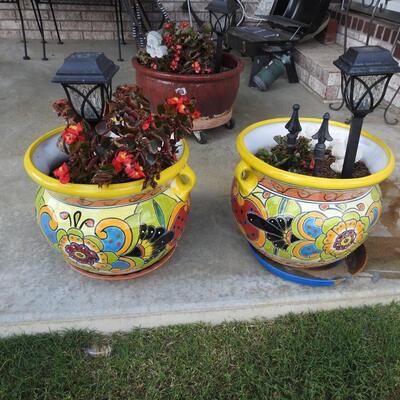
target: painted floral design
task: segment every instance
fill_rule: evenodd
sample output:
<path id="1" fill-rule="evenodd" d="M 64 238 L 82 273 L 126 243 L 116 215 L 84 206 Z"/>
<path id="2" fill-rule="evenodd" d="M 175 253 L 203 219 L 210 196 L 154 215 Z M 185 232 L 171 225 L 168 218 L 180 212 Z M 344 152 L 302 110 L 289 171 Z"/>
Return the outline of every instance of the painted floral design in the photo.
<path id="1" fill-rule="evenodd" d="M 261 218 L 255 214 L 249 213 L 247 217 L 249 222 L 256 227 L 265 231 L 267 239 L 276 247 L 283 250 L 287 250 L 288 246 L 294 242 L 299 239 L 295 236 L 294 237 L 291 227 L 293 219 L 292 217 L 279 216 L 277 217 L 269 218 L 265 220 Z"/>
<path id="2" fill-rule="evenodd" d="M 140 227 L 139 240 L 132 252 L 126 255 L 129 256 L 138 257 L 144 260 L 145 265 L 159 256 L 166 248 L 167 244 L 171 242 L 174 237 L 174 233 L 171 231 L 167 231 L 164 227 L 159 227 L 149 226 L 143 223 Z"/>
<path id="3" fill-rule="evenodd" d="M 370 223 L 369 217 L 361 217 L 357 212 L 347 212 L 341 217 L 333 217 L 325 220 L 322 226 L 322 234 L 316 239 L 316 246 L 322 250 L 321 257 L 322 259 L 333 258 L 340 258 L 350 253 L 363 243 L 366 237 Z"/>
<path id="4" fill-rule="evenodd" d="M 178 241 L 182 235 L 188 219 L 190 208 L 190 201 L 187 203 L 178 203 L 174 209 L 171 215 L 170 220 L 168 224 L 167 230 L 172 231 L 174 234 L 173 240 L 169 244 L 170 247 L 176 246 Z"/>
<path id="5" fill-rule="evenodd" d="M 94 236 L 86 236 L 78 229 L 72 228 L 67 231 L 60 229 L 57 235 L 59 239 L 58 245 L 67 261 L 72 263 L 73 265 L 84 266 L 98 270 L 110 270 L 112 267 L 109 261 L 106 253 L 102 252 L 103 246 L 100 240 Z"/>
<path id="6" fill-rule="evenodd" d="M 281 182 L 274 182 L 274 188 L 267 187 L 264 183 L 270 181 L 264 179 L 247 195 L 241 194 L 235 178 L 232 188 L 232 207 L 239 226 L 249 242 L 258 250 L 275 261 L 302 268 L 323 266 L 340 260 L 346 257 L 360 246 L 366 239 L 370 230 L 378 221 L 382 212 L 381 194 L 378 187 L 368 188 L 346 192 L 321 192 L 319 197 L 310 199 L 308 195 L 303 196 L 299 188 L 293 188 L 287 184 L 288 189 L 296 189 L 298 196 L 289 195 L 283 190 L 276 190 L 276 185 L 281 185 Z M 255 230 L 266 238 L 262 243 L 251 239 L 258 236 L 253 234 Z M 340 194 L 340 201 L 332 201 L 334 195 L 337 200 Z M 254 205 L 258 205 L 256 211 L 252 211 Z M 248 225 L 244 224 L 245 217 Z M 329 201 L 324 197 L 330 197 Z"/>
<path id="7" fill-rule="evenodd" d="M 247 238 L 250 241 L 258 246 L 262 246 L 265 242 L 265 232 L 259 229 L 249 222 L 248 218 L 248 214 L 253 214 L 258 216 L 261 218 L 267 218 L 266 210 L 261 201 L 255 196 L 244 197 L 239 193 L 239 189 L 236 181 L 234 181 L 232 188 L 231 204 L 233 213 L 241 231 Z"/>
<path id="8" fill-rule="evenodd" d="M 133 205 L 129 204 L 125 212 L 120 213 L 124 208 L 118 207 L 91 209 L 65 205 L 58 207 L 60 203 L 42 189 L 38 191 L 36 202 L 36 217 L 43 234 L 53 247 L 61 252 L 66 262 L 75 267 L 89 272 L 107 275 L 121 275 L 140 271 L 159 261 L 176 246 L 186 223 L 191 202 L 182 202 L 173 194 L 155 192 L 152 197 Z M 115 210 L 121 218 L 106 216 L 103 210 Z"/>

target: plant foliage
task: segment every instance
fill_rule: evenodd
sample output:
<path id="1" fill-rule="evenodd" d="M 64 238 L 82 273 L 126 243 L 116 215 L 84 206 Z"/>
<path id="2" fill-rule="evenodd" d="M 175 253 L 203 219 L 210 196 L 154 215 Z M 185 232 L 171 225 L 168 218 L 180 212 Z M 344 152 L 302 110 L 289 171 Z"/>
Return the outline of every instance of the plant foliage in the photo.
<path id="1" fill-rule="evenodd" d="M 162 41 L 159 46 L 166 46 L 167 50 L 165 55 L 161 57 L 151 56 L 148 51 L 141 50 L 138 55 L 139 62 L 144 65 L 155 70 L 184 74 L 208 74 L 213 73 L 214 67 L 214 61 L 216 50 L 216 46 L 212 38 L 212 31 L 209 24 L 204 24 L 200 31 L 196 31 L 190 26 L 188 22 L 184 21 L 178 24 L 171 22 L 165 23 L 161 31 L 161 37 Z"/>
<path id="2" fill-rule="evenodd" d="M 263 161 L 275 167 L 292 172 L 306 174 L 311 173 L 314 167 L 313 152 L 310 146 L 311 140 L 301 136 L 297 140 L 296 145 L 293 151 L 290 150 L 287 145 L 287 135 L 283 136 L 275 136 L 274 139 L 277 144 L 269 150 L 265 148 L 259 149 L 255 155 Z"/>
<path id="3" fill-rule="evenodd" d="M 191 133 L 193 119 L 198 118 L 201 114 L 195 110 L 194 103 L 186 96 L 171 97 L 158 107 L 157 113 L 152 113 L 148 100 L 144 98 L 139 88 L 134 85 L 123 85 L 118 87 L 107 105 L 106 116 L 95 126 L 91 125 L 76 115 L 66 99 L 58 100 L 52 105 L 58 115 L 67 121 L 67 125 L 60 138 L 61 147 L 68 155 L 68 159 L 51 173 L 63 183 L 98 184 L 99 186 L 136 180 L 143 179 L 143 188 L 150 184 L 154 187 L 161 171 L 176 162 L 179 143 L 182 138 Z"/>

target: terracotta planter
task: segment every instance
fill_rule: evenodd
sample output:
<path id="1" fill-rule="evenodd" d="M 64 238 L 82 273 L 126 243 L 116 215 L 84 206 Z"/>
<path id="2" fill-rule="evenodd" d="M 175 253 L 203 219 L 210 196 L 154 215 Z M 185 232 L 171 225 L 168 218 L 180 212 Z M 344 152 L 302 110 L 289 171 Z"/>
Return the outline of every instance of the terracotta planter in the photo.
<path id="1" fill-rule="evenodd" d="M 136 83 L 143 88 L 144 94 L 150 101 L 154 110 L 158 104 L 167 98 L 176 95 L 176 89 L 181 88 L 185 88 L 189 96 L 195 98 L 197 109 L 201 112 L 202 116 L 199 120 L 195 121 L 194 130 L 210 129 L 225 124 L 231 120 L 233 107 L 237 95 L 240 83 L 240 75 L 243 69 L 243 65 L 242 61 L 231 54 L 225 53 L 223 60 L 223 66 L 231 69 L 228 71 L 215 74 L 203 75 L 192 75 L 176 74 L 157 71 L 146 67 L 140 64 L 136 58 L 132 58 L 132 63 L 136 71 Z"/>
<path id="2" fill-rule="evenodd" d="M 360 148 L 363 152 L 362 160 L 366 163 L 372 174 L 366 177 L 353 179 L 331 179 L 306 176 L 281 170 L 263 162 L 254 155 L 260 147 L 271 147 L 274 143 L 273 136 L 286 132 L 284 126 L 288 119 L 275 119 L 264 121 L 251 125 L 240 134 L 237 140 L 237 148 L 242 159 L 236 168 L 232 189 L 232 208 L 239 227 L 245 237 L 254 248 L 269 259 L 287 266 L 304 268 L 324 266 L 343 259 L 360 246 L 367 238 L 370 231 L 379 219 L 382 211 L 381 192 L 378 185 L 392 173 L 395 163 L 393 154 L 388 146 L 376 137 L 364 131 L 360 139 Z M 330 132 L 333 137 L 339 138 L 348 134 L 348 125 L 330 121 Z M 322 123 L 320 119 L 301 118 L 303 131 L 316 132 Z"/>
<path id="3" fill-rule="evenodd" d="M 182 234 L 187 219 L 190 206 L 190 192 L 195 182 L 195 175 L 187 163 L 189 155 L 187 144 L 183 142 L 177 163 L 161 172 L 157 187 L 142 189 L 143 181 L 115 184 L 100 188 L 96 185 L 70 184 L 63 184 L 48 175 L 52 168 L 67 157 L 59 151 L 56 144 L 63 126 L 42 136 L 30 146 L 26 153 L 24 161 L 25 169 L 32 179 L 40 185 L 35 199 L 36 219 L 43 234 L 50 244 L 61 253 L 67 263 L 75 269 L 89 276 L 110 279 L 131 279 L 157 268 L 170 258 Z"/>

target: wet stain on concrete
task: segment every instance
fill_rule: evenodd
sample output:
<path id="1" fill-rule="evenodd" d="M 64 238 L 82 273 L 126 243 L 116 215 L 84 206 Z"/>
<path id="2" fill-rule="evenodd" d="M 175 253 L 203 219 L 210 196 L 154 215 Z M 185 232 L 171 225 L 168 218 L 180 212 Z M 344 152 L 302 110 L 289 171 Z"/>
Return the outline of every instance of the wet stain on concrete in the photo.
<path id="1" fill-rule="evenodd" d="M 400 238 L 400 226 L 399 222 L 400 216 L 400 190 L 399 185 L 395 180 L 390 179 L 385 181 L 380 185 L 381 189 L 384 208 L 380 221 L 394 237 Z"/>
<path id="2" fill-rule="evenodd" d="M 400 186 L 396 179 L 388 179 L 380 185 L 382 191 L 383 207 L 384 210 L 379 223 L 383 225 L 391 236 L 373 236 L 374 230 L 369 237 L 365 244 L 367 250 L 368 260 L 367 269 L 400 271 Z"/>

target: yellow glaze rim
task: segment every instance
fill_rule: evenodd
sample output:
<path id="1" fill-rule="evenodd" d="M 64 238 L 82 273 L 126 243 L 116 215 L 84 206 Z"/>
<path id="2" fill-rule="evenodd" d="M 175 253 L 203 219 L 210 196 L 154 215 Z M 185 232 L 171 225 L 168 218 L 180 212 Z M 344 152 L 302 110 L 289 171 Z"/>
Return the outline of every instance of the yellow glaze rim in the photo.
<path id="1" fill-rule="evenodd" d="M 139 180 L 131 182 L 116 184 L 112 184 L 100 188 L 94 184 L 73 184 L 75 183 L 62 184 L 56 179 L 49 176 L 43 173 L 36 168 L 32 161 L 32 157 L 38 146 L 45 141 L 53 136 L 58 134 L 66 128 L 63 126 L 54 129 L 44 134 L 31 144 L 27 150 L 24 157 L 24 167 L 29 176 L 38 184 L 51 191 L 77 197 L 103 199 L 106 198 L 115 198 L 127 196 L 147 191 L 152 189 L 150 186 L 143 190 L 143 180 Z M 189 149 L 187 143 L 183 140 L 184 149 L 181 158 L 175 164 L 161 172 L 160 177 L 157 181 L 157 185 L 164 185 L 179 175 L 186 165 L 189 157 Z"/>
<path id="2" fill-rule="evenodd" d="M 246 149 L 244 138 L 254 129 L 262 126 L 276 123 L 287 122 L 289 118 L 277 118 L 261 121 L 253 124 L 244 129 L 237 137 L 237 149 L 241 157 L 250 167 L 259 172 L 274 179 L 287 183 L 299 186 L 329 190 L 348 189 L 352 189 L 372 186 L 378 184 L 387 178 L 393 172 L 395 165 L 395 158 L 391 150 L 382 140 L 371 134 L 363 130 L 361 135 L 369 139 L 374 142 L 382 148 L 388 157 L 388 162 L 385 168 L 377 172 L 366 177 L 346 179 L 329 179 L 303 175 L 282 170 L 272 166 L 262 161 Z M 300 118 L 300 121 L 309 122 L 321 123 L 323 119 L 311 118 Z M 330 125 L 349 129 L 349 125 L 334 121 L 330 121 Z"/>

